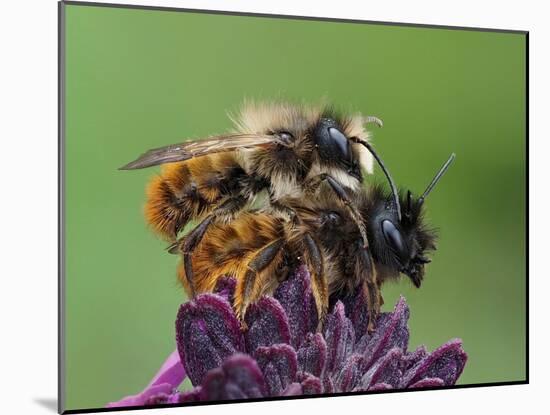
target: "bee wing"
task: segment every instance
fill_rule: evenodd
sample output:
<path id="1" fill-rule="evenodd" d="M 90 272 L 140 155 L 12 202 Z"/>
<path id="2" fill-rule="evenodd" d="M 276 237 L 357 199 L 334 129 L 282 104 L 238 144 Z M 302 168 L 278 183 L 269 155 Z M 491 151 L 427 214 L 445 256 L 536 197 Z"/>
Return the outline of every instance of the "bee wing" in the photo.
<path id="1" fill-rule="evenodd" d="M 126 170 L 139 169 L 169 163 L 188 160 L 189 159 L 219 152 L 232 151 L 237 149 L 272 144 L 276 143 L 283 144 L 276 136 L 268 135 L 244 134 L 230 134 L 226 135 L 215 136 L 204 139 L 190 141 L 179 144 L 174 144 L 154 149 L 149 150 L 133 161 L 120 168 L 120 170 Z"/>

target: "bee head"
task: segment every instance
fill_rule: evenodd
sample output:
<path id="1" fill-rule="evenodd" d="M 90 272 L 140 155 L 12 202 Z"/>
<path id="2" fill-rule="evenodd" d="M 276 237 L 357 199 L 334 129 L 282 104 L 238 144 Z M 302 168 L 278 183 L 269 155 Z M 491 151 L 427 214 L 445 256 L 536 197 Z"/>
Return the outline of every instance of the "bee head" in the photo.
<path id="1" fill-rule="evenodd" d="M 313 132 L 313 137 L 317 151 L 321 160 L 330 160 L 339 163 L 353 177 L 360 179 L 361 172 L 358 161 L 354 155 L 351 142 L 342 131 L 342 129 L 334 119 L 330 118 L 320 118 Z"/>
<path id="2" fill-rule="evenodd" d="M 363 126 L 369 123 L 374 123 L 382 127 L 382 121 L 375 117 L 342 117 L 329 108 L 322 113 L 310 132 L 319 162 L 324 167 L 333 168 L 338 171 L 343 171 L 352 177 L 360 181 L 362 180 L 361 169 L 363 167 L 370 171 L 370 165 L 366 159 L 362 154 L 362 147 L 355 142 L 354 136 L 361 136 L 366 140 L 367 134 Z"/>
<path id="3" fill-rule="evenodd" d="M 368 236 L 371 252 L 376 263 L 380 264 L 386 274 L 397 274 L 402 273 L 408 276 L 416 287 L 420 287 L 424 274 L 424 266 L 431 261 L 426 255 L 431 251 L 436 249 L 436 233 L 426 225 L 423 216 L 423 206 L 426 198 L 448 168 L 454 159 L 455 155 L 451 156 L 438 172 L 420 197 L 415 198 L 410 191 L 398 193 L 389 173 L 379 158 L 374 152 L 374 157 L 378 160 L 390 183 L 392 190 L 389 194 L 378 187 L 374 187 L 369 198 L 367 211 L 363 213 L 367 219 Z"/>
<path id="4" fill-rule="evenodd" d="M 383 125 L 382 121 L 376 117 L 353 114 L 341 113 L 326 103 L 317 106 L 299 105 L 275 101 L 262 103 L 247 102 L 239 115 L 233 119 L 238 133 L 276 136 L 275 145 L 255 155 L 261 165 L 260 169 L 267 176 L 291 173 L 299 179 L 304 179 L 308 174 L 312 175 L 326 173 L 336 177 L 340 184 L 350 188 L 357 189 L 362 181 L 362 171 L 372 172 L 373 160 L 370 154 L 357 140 L 368 140 L 369 136 L 366 126 L 370 124 Z"/>

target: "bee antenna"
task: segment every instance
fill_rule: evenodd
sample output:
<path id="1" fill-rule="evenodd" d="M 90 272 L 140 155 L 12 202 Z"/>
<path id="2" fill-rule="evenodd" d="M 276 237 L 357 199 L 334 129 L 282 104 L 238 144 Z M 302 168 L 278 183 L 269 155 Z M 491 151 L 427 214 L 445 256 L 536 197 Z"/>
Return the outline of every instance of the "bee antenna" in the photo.
<path id="1" fill-rule="evenodd" d="M 389 183 L 392 193 L 394 202 L 397 212 L 399 221 L 401 221 L 401 208 L 399 200 L 399 195 L 397 189 L 393 180 L 389 172 L 381 159 L 377 154 L 371 145 L 367 141 L 361 140 L 360 143 L 366 147 L 376 160 L 380 167 L 384 173 Z"/>
<path id="2" fill-rule="evenodd" d="M 379 118 L 375 116 L 367 116 L 363 118 L 363 122 L 366 124 L 375 124 L 379 127 L 382 128 L 383 126 L 383 121 Z"/>
<path id="3" fill-rule="evenodd" d="M 440 169 L 426 189 L 418 200 L 418 204 L 422 205 L 425 199 L 433 189 L 438 182 L 448 169 L 451 164 L 454 160 L 456 156 L 455 153 L 452 153 L 449 158 L 445 163 Z"/>

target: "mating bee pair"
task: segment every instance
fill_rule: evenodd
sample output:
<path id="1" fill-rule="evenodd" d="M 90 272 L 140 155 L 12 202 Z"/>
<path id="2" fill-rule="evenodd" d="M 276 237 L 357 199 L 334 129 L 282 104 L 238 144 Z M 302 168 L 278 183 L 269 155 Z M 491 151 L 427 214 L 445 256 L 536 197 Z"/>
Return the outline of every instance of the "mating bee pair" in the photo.
<path id="1" fill-rule="evenodd" d="M 137 169 L 163 164 L 162 173 L 152 179 L 148 187 L 145 214 L 154 231 L 172 243 L 169 252 L 181 254 L 178 277 L 189 297 L 213 290 L 219 277 L 232 274 L 237 280 L 234 302 L 235 311 L 242 318 L 248 305 L 264 294 L 270 294 L 300 262 L 307 266 L 312 277 L 312 287 L 321 320 L 325 316 L 332 296 L 343 297 L 363 288 L 368 299 L 369 327 L 372 331 L 382 303 L 380 287 L 387 280 L 406 274 L 418 288 L 422 281 L 428 252 L 435 249 L 436 235 L 423 222 L 423 206 L 424 200 L 455 158 L 453 153 L 419 198 L 398 191 L 383 162 L 369 143 L 367 124 L 383 125 L 378 118 L 359 115 L 343 116 L 330 109 L 282 104 L 246 105 L 236 123 L 237 132 L 150 150 L 121 169 Z M 389 183 L 389 190 L 374 184 L 365 186 L 363 174 L 373 170 L 373 157 L 382 169 Z M 178 239 L 179 234 L 190 221 L 201 221 L 189 234 Z"/>

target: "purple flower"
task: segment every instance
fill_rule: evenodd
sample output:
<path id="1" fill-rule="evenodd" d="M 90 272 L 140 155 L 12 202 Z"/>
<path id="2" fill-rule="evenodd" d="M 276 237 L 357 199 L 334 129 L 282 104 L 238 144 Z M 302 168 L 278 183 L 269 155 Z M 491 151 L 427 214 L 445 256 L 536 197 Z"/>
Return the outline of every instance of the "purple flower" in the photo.
<path id="1" fill-rule="evenodd" d="M 179 398 L 179 393 L 174 389 L 185 379 L 186 375 L 185 371 L 181 363 L 177 350 L 170 355 L 161 367 L 158 372 L 145 389 L 140 394 L 128 396 L 118 401 L 107 404 L 107 407 L 117 407 L 140 406 L 148 404 L 153 404 L 160 400 L 164 402 L 178 402 Z"/>
<path id="2" fill-rule="evenodd" d="M 139 395 L 123 399 L 123 405 L 165 404 L 198 401 L 238 399 L 362 391 L 376 391 L 392 389 L 425 388 L 454 385 L 462 372 L 467 358 L 459 339 L 450 340 L 431 353 L 422 346 L 413 351 L 407 351 L 409 336 L 408 324 L 409 309 L 403 297 L 398 300 L 393 312 L 381 314 L 377 319 L 375 332 L 367 333 L 368 318 L 366 300 L 359 289 L 355 296 L 337 300 L 320 329 L 307 269 L 302 266 L 270 296 L 265 296 L 248 308 L 244 318 L 245 325 L 240 324 L 231 306 L 231 300 L 236 282 L 229 278 L 222 279 L 214 293 L 202 294 L 180 307 L 176 322 L 177 352 L 194 387 L 191 391 L 179 393 L 175 389 L 182 380 L 174 377 L 161 392 L 150 390 L 159 384 L 154 382 Z"/>

